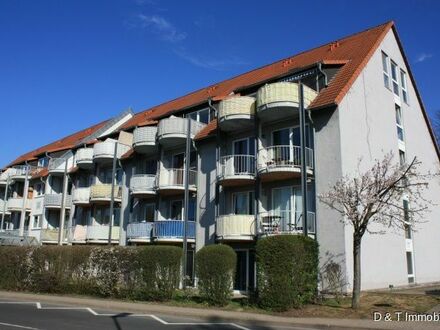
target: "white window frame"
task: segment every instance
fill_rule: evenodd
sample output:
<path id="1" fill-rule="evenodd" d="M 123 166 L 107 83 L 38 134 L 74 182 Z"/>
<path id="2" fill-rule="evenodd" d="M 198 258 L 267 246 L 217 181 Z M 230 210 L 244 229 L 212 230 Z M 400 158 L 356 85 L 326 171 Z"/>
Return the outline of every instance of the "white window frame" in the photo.
<path id="1" fill-rule="evenodd" d="M 253 137 L 245 137 L 247 138 L 242 138 L 233 140 L 232 143 L 232 154 L 234 155 L 239 155 L 237 154 L 236 154 L 235 147 L 236 142 L 246 141 L 246 148 L 247 150 L 245 155 L 254 155 L 255 157 L 256 151 L 255 149 L 253 154 L 252 152 L 251 154 L 250 145 L 250 139 Z M 255 146 L 255 142 L 254 145 L 254 147 L 256 150 Z"/>
<path id="2" fill-rule="evenodd" d="M 211 113 L 209 108 L 205 108 L 203 109 L 202 109 L 188 113 L 185 117 L 189 117 L 194 114 L 196 114 L 196 119 L 192 119 L 195 120 L 198 122 L 200 122 L 200 112 L 207 111 L 208 113 L 208 123 L 212 120 L 211 117 Z"/>
<path id="3" fill-rule="evenodd" d="M 404 143 L 405 141 L 405 133 L 403 125 L 403 119 L 402 108 L 398 105 L 396 103 L 395 108 L 395 113 L 396 123 L 396 127 L 402 131 L 402 139 L 400 139 L 399 134 L 397 134 L 398 140 L 399 142 Z M 398 117 L 397 111 L 398 113 L 399 111 L 400 119 L 401 123 L 399 124 L 397 119 Z"/>
<path id="4" fill-rule="evenodd" d="M 407 104 L 409 104 L 408 92 L 407 83 L 407 76 L 406 72 L 402 69 L 400 69 L 400 77 L 401 83 L 400 85 L 402 97 L 403 101 Z"/>
<path id="5" fill-rule="evenodd" d="M 397 96 L 400 96 L 400 92 L 399 87 L 400 89 L 399 82 L 399 77 L 400 73 L 398 65 L 392 60 L 390 61 L 391 77 L 392 89 L 393 93 Z M 393 68 L 395 68 L 395 73 L 396 77 L 394 79 L 393 74 Z"/>
<path id="6" fill-rule="evenodd" d="M 390 68 L 389 61 L 389 57 L 383 50 L 382 53 L 382 62 L 383 76 L 384 84 L 386 88 L 390 89 L 390 73 L 389 75 Z"/>

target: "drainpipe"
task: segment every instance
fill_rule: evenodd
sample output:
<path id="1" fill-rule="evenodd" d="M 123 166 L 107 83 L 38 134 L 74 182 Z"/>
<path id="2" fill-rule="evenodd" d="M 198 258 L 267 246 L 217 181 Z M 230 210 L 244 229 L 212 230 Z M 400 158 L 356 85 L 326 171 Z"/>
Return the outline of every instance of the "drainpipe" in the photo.
<path id="1" fill-rule="evenodd" d="M 182 285 L 184 290 L 186 287 L 186 279 L 185 279 L 187 271 L 187 234 L 189 211 L 189 178 L 190 174 L 189 170 L 190 162 L 191 138 L 191 119 L 188 115 L 187 120 L 187 132 L 186 141 L 185 164 L 185 169 L 184 202 L 184 208 L 183 241 L 183 278 L 182 276 L 183 281 Z"/>
<path id="2" fill-rule="evenodd" d="M 215 233 L 217 233 L 217 222 L 216 220 L 219 215 L 219 207 L 220 189 L 217 178 L 218 178 L 219 173 L 218 172 L 218 168 L 220 161 L 220 140 L 221 140 L 219 128 L 217 124 L 216 135 L 216 166 L 215 171 L 216 175 L 215 186 L 215 198 L 214 219 Z M 216 112 L 217 110 L 213 107 L 211 98 L 208 98 L 208 107 Z"/>
<path id="3" fill-rule="evenodd" d="M 8 195 L 8 192 L 10 181 L 9 175 L 8 174 L 7 181 L 7 182 L 5 190 L 4 199 L 4 203 L 2 213 L 2 217 L 1 222 L 0 231 L 2 231 L 4 226 L 4 222 L 6 211 Z"/>
<path id="4" fill-rule="evenodd" d="M 62 245 L 63 244 L 64 236 L 64 227 L 65 219 L 66 203 L 66 199 L 68 184 L 67 172 L 68 166 L 68 159 L 65 159 L 65 166 L 63 176 L 63 189 L 61 198 L 61 206 L 60 217 L 59 226 L 58 241 L 58 245 Z"/>

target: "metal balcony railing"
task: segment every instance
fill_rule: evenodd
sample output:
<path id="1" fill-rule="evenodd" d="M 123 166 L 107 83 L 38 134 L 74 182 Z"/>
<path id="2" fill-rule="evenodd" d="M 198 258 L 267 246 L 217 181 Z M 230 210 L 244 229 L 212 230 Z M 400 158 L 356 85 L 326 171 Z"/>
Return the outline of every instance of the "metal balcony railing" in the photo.
<path id="1" fill-rule="evenodd" d="M 127 237 L 130 239 L 143 238 L 148 239 L 152 237 L 154 224 L 153 222 L 137 222 L 135 223 L 129 223 L 127 227 Z"/>
<path id="2" fill-rule="evenodd" d="M 93 240 L 104 241 L 108 240 L 109 232 L 109 226 L 107 225 L 90 225 L 92 226 L 87 226 L 87 231 L 86 236 L 87 240 Z M 119 240 L 119 233 L 120 229 L 119 226 L 113 226 L 112 229 L 112 234 L 111 238 L 114 242 Z"/>
<path id="3" fill-rule="evenodd" d="M 216 235 L 220 238 L 225 240 L 229 239 L 231 240 L 238 239 L 236 240 L 245 239 L 253 239 L 256 233 L 256 228 L 255 215 L 241 215 L 231 214 L 229 215 L 224 215 L 217 217 L 216 222 Z"/>
<path id="4" fill-rule="evenodd" d="M 258 168 L 288 167 L 301 167 L 301 148 L 298 146 L 280 145 L 275 146 L 271 146 L 260 150 L 259 155 Z M 306 164 L 309 169 L 314 169 L 313 154 L 313 150 L 309 148 L 306 148 Z"/>
<path id="5" fill-rule="evenodd" d="M 299 88 L 297 83 L 287 82 L 278 82 L 276 83 L 266 84 L 259 89 L 257 93 L 257 104 L 259 108 L 272 104 L 272 103 L 287 102 L 297 105 L 299 104 Z M 304 106 L 307 108 L 309 104 L 313 101 L 317 94 L 314 90 L 306 86 L 303 86 L 304 94 Z"/>
<path id="6" fill-rule="evenodd" d="M 238 176 L 255 176 L 256 170 L 256 157 L 253 155 L 227 155 L 229 156 L 224 156 L 220 158 L 220 162 L 218 171 L 218 175 L 223 178 Z"/>
<path id="7" fill-rule="evenodd" d="M 185 169 L 178 169 L 174 168 L 172 169 L 163 169 L 160 173 L 159 184 L 159 188 L 174 187 L 185 187 Z M 189 186 L 195 187 L 197 178 L 197 171 L 193 170 L 189 170 Z"/>
<path id="8" fill-rule="evenodd" d="M 46 208 L 60 208 L 62 203 L 62 194 L 45 194 L 44 199 L 44 204 Z M 69 208 L 71 206 L 72 200 L 71 195 L 66 195 L 65 202 L 65 207 Z"/>
<path id="9" fill-rule="evenodd" d="M 77 165 L 85 164 L 89 164 L 93 162 L 93 152 L 94 152 L 93 148 L 80 148 L 82 149 L 78 149 L 75 156 L 75 161 Z"/>
<path id="10" fill-rule="evenodd" d="M 90 199 L 90 187 L 84 187 L 80 188 L 75 188 L 73 192 L 72 200 L 74 204 L 88 204 Z"/>
<path id="11" fill-rule="evenodd" d="M 111 198 L 111 190 L 112 185 L 110 184 L 96 184 L 91 186 L 90 193 L 90 200 L 110 200 Z M 114 198 L 116 199 L 120 199 L 121 197 L 121 188 L 119 185 L 115 185 L 114 190 Z"/>
<path id="12" fill-rule="evenodd" d="M 182 138 L 186 137 L 187 131 L 187 125 L 188 121 L 186 118 L 174 117 L 163 119 L 159 122 L 158 131 L 158 135 L 159 139 L 160 139 L 169 135 L 181 135 Z M 193 138 L 200 130 L 207 125 L 193 120 L 190 120 L 191 130 L 191 138 Z"/>
<path id="13" fill-rule="evenodd" d="M 259 217 L 259 229 L 261 233 L 266 234 L 300 233 L 304 232 L 303 231 L 303 225 L 302 212 L 298 211 L 282 210 L 271 210 L 273 211 L 265 212 L 261 213 Z M 316 224 L 315 213 L 308 211 L 307 214 L 307 226 L 309 234 L 315 234 L 316 230 Z"/>
<path id="14" fill-rule="evenodd" d="M 156 238 L 161 239 L 182 239 L 184 235 L 183 236 L 184 230 L 184 221 L 180 220 L 163 220 L 159 221 L 155 221 L 153 224 L 153 234 Z M 191 239 L 195 239 L 195 221 L 187 221 L 187 238 Z"/>
<path id="15" fill-rule="evenodd" d="M 154 190 L 156 186 L 156 175 L 150 174 L 136 174 L 131 177 L 130 182 L 130 189 L 132 193 L 138 193 L 143 192 L 154 191 Z"/>
<path id="16" fill-rule="evenodd" d="M 253 116 L 255 113 L 255 103 L 256 101 L 254 97 L 244 96 L 238 97 L 232 97 L 222 101 L 219 104 L 219 120 L 226 120 L 230 117 L 239 116 Z"/>
<path id="17" fill-rule="evenodd" d="M 134 130 L 133 135 L 133 146 L 135 147 L 139 145 L 149 145 L 154 146 L 156 143 L 156 137 L 158 129 L 157 126 L 146 126 L 144 127 L 139 127 Z"/>

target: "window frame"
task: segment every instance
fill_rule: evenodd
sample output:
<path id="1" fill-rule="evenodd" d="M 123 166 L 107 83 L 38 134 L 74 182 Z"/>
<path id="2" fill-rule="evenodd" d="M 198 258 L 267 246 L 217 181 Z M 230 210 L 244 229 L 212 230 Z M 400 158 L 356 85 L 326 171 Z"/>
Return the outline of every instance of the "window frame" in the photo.
<path id="1" fill-rule="evenodd" d="M 390 60 L 390 68 L 391 78 L 392 90 L 395 95 L 399 97 L 400 95 L 399 76 L 399 68 L 397 64 L 392 60 Z M 396 77 L 394 79 L 393 74 L 393 68 L 395 69 L 395 73 Z"/>
<path id="2" fill-rule="evenodd" d="M 403 123 L 403 118 L 402 109 L 399 105 L 395 104 L 395 116 L 397 132 L 398 141 L 402 142 L 403 144 L 405 141 L 405 133 Z M 399 129 L 401 132 L 402 138 L 400 138 Z M 400 123 L 399 124 L 398 119 L 400 119 Z"/>
<path id="3" fill-rule="evenodd" d="M 402 69 L 400 69 L 400 85 L 402 97 L 403 101 L 407 104 L 409 104 L 408 91 L 407 80 L 407 76 L 406 72 Z"/>
<path id="4" fill-rule="evenodd" d="M 383 75 L 384 85 L 386 88 L 391 90 L 390 85 L 390 72 L 389 57 L 383 50 L 382 53 L 382 67 Z"/>

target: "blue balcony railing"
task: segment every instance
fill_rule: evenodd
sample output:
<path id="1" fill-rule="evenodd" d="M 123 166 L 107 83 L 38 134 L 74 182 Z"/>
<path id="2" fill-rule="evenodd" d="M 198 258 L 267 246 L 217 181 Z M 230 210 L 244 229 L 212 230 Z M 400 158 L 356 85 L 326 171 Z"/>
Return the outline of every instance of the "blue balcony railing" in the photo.
<path id="1" fill-rule="evenodd" d="M 184 231 L 184 222 L 180 220 L 163 220 L 154 222 L 154 236 L 160 239 L 182 239 Z M 187 238 L 191 239 L 195 238 L 195 221 L 188 221 L 187 226 Z"/>
<path id="2" fill-rule="evenodd" d="M 127 237 L 130 238 L 150 238 L 152 233 L 153 227 L 153 222 L 140 222 L 138 223 L 129 223 L 127 227 Z"/>

